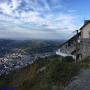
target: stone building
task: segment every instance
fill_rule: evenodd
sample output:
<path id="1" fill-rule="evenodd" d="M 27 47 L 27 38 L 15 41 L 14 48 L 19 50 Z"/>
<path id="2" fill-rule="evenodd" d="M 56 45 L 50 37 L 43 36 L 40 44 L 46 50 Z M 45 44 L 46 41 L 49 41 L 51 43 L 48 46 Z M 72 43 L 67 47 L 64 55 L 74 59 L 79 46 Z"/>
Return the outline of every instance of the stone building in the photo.
<path id="1" fill-rule="evenodd" d="M 90 20 L 86 20 L 85 19 L 84 24 L 78 31 L 80 32 L 77 32 L 77 34 L 61 45 L 57 52 L 56 53 L 57 55 L 66 56 L 71 56 L 77 59 L 83 59 L 89 56 L 90 56 Z"/>

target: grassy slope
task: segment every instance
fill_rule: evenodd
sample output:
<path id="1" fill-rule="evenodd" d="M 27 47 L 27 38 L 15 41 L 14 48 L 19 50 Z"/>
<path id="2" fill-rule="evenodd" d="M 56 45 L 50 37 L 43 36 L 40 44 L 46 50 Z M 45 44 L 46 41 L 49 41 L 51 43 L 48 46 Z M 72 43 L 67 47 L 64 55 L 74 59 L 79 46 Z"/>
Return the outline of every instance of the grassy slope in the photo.
<path id="1" fill-rule="evenodd" d="M 9 76 L 4 76 L 0 77 L 0 87 L 8 86 L 12 87 L 16 87 L 17 89 L 18 90 L 52 90 L 54 86 L 59 87 L 59 88 L 63 86 L 65 86 L 71 81 L 74 76 L 78 74 L 79 70 L 79 65 L 74 63 L 75 62 L 62 62 L 61 63 L 60 58 L 56 57 L 52 57 L 50 58 L 41 60 L 41 59 L 33 64 L 33 65 L 27 67 L 16 72 L 14 72 L 8 75 Z"/>

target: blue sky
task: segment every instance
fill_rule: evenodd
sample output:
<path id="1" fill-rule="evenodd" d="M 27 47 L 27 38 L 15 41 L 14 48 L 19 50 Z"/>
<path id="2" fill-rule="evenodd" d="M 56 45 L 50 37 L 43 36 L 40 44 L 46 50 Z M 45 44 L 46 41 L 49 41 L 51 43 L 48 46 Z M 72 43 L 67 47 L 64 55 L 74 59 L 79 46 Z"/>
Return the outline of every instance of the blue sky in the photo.
<path id="1" fill-rule="evenodd" d="M 89 11 L 90 5 L 90 0 L 0 0 L 0 38 L 4 38 L 19 39 L 65 39 L 69 38 L 73 35 L 74 35 L 73 31 L 80 28 L 83 23 L 83 20 L 86 19 L 90 19 L 90 15 Z"/>

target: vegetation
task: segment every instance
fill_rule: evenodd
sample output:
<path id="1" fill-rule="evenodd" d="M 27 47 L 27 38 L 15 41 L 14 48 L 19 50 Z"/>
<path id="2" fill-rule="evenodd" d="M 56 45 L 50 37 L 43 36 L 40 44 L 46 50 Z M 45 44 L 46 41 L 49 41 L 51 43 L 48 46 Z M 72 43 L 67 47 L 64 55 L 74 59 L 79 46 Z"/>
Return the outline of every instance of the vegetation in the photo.
<path id="1" fill-rule="evenodd" d="M 4 75 L 0 77 L 0 85 L 1 89 L 3 87 L 14 87 L 18 89 L 16 90 L 54 90 L 52 89 L 57 90 L 55 89 L 59 88 L 59 90 L 61 90 L 61 88 L 67 86 L 68 84 L 73 78 L 75 76 L 79 73 L 80 68 L 78 64 L 76 64 L 73 62 L 68 62 L 64 61 L 62 62 L 60 58 L 56 56 L 52 56 L 54 57 L 44 58 L 46 59 L 40 59 L 33 64 L 32 65 L 20 70 L 14 72 L 9 74 L 10 75 Z M 66 58 L 65 59 L 66 61 Z"/>

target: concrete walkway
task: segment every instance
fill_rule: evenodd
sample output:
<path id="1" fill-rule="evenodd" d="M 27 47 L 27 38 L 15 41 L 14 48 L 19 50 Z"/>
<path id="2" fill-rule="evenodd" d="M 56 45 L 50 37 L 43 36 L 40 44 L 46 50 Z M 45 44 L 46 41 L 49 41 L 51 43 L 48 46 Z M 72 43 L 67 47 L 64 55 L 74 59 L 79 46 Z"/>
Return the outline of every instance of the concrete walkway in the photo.
<path id="1" fill-rule="evenodd" d="M 68 89 L 69 87 L 69 90 L 90 90 L 90 69 L 84 69 L 86 70 L 81 70 L 81 72 L 79 76 L 78 76 L 76 80 L 72 81 L 70 85 L 69 83 Z"/>

